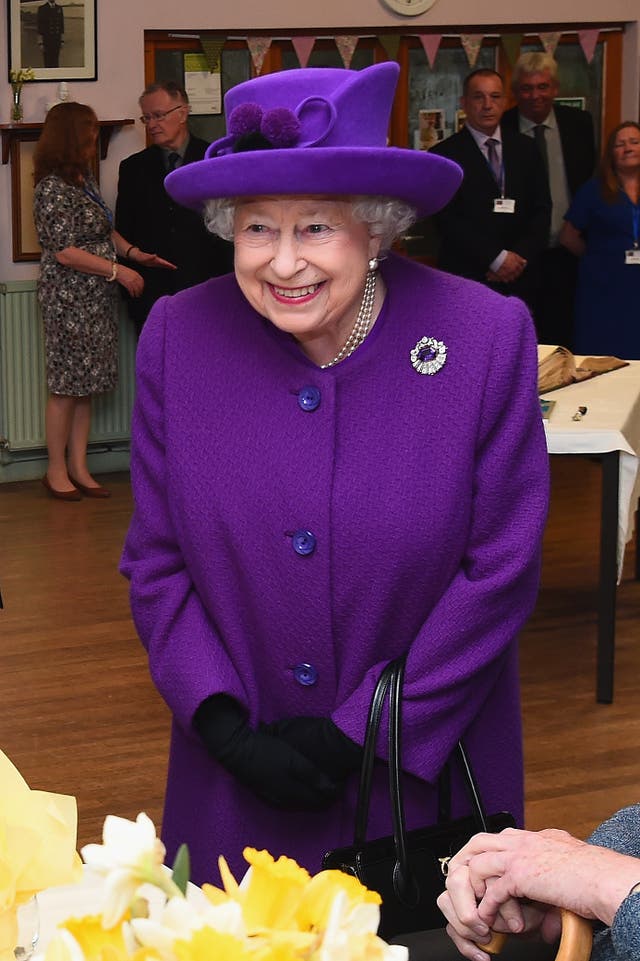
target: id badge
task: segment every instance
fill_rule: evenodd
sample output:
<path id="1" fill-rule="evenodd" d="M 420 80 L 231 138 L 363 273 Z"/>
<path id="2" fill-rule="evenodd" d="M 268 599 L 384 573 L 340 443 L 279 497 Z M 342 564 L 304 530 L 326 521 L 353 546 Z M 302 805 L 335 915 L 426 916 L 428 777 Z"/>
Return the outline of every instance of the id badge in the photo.
<path id="1" fill-rule="evenodd" d="M 630 249 L 625 251 L 625 264 L 638 265 L 640 264 L 640 249 Z"/>
<path id="2" fill-rule="evenodd" d="M 514 214 L 516 203 L 515 199 L 500 197 L 494 199 L 493 212 L 507 214 Z"/>

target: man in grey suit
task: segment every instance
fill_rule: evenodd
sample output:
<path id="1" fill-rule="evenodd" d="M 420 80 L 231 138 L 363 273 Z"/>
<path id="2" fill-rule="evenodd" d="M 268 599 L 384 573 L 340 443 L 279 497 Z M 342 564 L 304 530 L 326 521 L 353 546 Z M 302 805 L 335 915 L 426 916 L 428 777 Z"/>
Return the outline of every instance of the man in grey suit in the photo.
<path id="1" fill-rule="evenodd" d="M 596 160 L 593 121 L 590 113 L 553 102 L 559 91 L 557 63 L 550 54 L 535 52 L 521 55 L 514 68 L 511 87 L 518 105 L 505 112 L 502 122 L 503 130 L 517 131 L 534 139 L 546 167 L 552 202 L 551 227 L 547 247 L 541 258 L 541 283 L 538 297 L 533 306 L 539 342 L 557 344 L 572 347 L 573 303 L 577 278 L 577 258 L 558 243 L 558 236 L 568 206 L 578 188 L 593 175 Z"/>

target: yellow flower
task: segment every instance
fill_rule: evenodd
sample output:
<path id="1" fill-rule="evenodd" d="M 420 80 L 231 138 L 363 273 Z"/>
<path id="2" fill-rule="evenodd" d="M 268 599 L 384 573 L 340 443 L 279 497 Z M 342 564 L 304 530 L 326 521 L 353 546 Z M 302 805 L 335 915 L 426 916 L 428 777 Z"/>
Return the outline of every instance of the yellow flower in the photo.
<path id="1" fill-rule="evenodd" d="M 186 898 L 171 898 L 164 907 L 159 918 L 133 918 L 128 925 L 137 943 L 152 949 L 166 961 L 170 961 L 174 958 L 173 946 L 176 941 L 188 941 L 194 931 L 207 927 L 222 933 L 231 935 L 239 939 L 246 938 L 246 930 L 242 917 L 240 904 L 230 899 L 219 905 L 212 905 L 203 898 L 196 905 Z"/>
<path id="2" fill-rule="evenodd" d="M 105 876 L 105 904 L 103 912 L 103 925 L 111 928 L 121 920 L 134 898 L 139 887 L 146 882 L 153 884 L 170 896 L 181 895 L 163 864 L 165 849 L 161 841 L 157 838 L 155 826 L 145 813 L 140 813 L 135 822 L 119 817 L 109 815 L 105 820 L 103 830 L 103 845 L 89 844 L 82 848 L 82 856 L 88 866 Z"/>
<path id="3" fill-rule="evenodd" d="M 221 875 L 226 896 L 241 903 L 244 919 L 249 933 L 269 929 L 294 929 L 298 927 L 295 918 L 299 904 L 311 876 L 292 859 L 282 856 L 276 860 L 267 852 L 245 847 L 243 854 L 250 866 L 240 886 L 233 878 L 224 859 L 219 860 Z M 203 890 L 212 903 L 219 904 L 224 898 L 223 893 L 209 885 L 204 885 Z"/>
<path id="4" fill-rule="evenodd" d="M 357 878 L 337 870 L 325 870 L 314 876 L 307 886 L 297 912 L 297 921 L 302 930 L 325 930 L 328 924 L 332 907 L 338 894 L 342 894 L 346 897 L 345 908 L 347 914 L 358 905 L 371 905 L 375 907 L 371 916 L 375 921 L 374 934 L 379 922 L 379 912 L 376 907 L 382 903 L 379 894 L 366 888 Z"/>
<path id="5" fill-rule="evenodd" d="M 25 82 L 31 81 L 35 79 L 35 74 L 33 68 L 21 68 L 17 70 L 13 69 L 10 72 L 10 82 L 13 84 L 17 84 L 21 85 Z"/>
<path id="6" fill-rule="evenodd" d="M 64 921 L 60 927 L 69 932 L 79 946 L 86 961 L 102 961 L 106 950 L 115 958 L 122 959 L 127 957 L 126 945 L 121 926 L 106 929 L 103 925 L 101 915 L 89 915 L 79 918 L 70 918 Z"/>
<path id="7" fill-rule="evenodd" d="M 195 932 L 189 940 L 177 940 L 174 945 L 174 950 L 177 961 L 231 961 L 254 961 L 254 956 L 246 941 L 237 938 L 229 934 L 219 932 L 209 927 L 205 927 Z"/>
<path id="8" fill-rule="evenodd" d="M 122 931 L 119 937 L 112 931 L 107 931 L 102 927 L 99 917 L 88 917 L 72 920 L 61 925 L 47 947 L 43 961 L 161 961 L 155 953 L 145 948 L 128 953 Z"/>

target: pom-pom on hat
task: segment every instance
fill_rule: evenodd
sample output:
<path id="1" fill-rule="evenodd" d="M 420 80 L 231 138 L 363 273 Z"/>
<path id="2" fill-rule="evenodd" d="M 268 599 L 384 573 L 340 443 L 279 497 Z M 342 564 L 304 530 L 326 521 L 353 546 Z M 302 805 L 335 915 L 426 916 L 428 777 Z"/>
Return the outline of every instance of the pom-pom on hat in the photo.
<path id="1" fill-rule="evenodd" d="M 204 159 L 178 168 L 165 179 L 166 190 L 178 203 L 200 210 L 206 200 L 222 197 L 305 194 L 338 195 L 381 195 L 397 198 L 416 208 L 420 217 L 430 215 L 446 205 L 462 181 L 462 170 L 450 160 L 422 151 L 387 146 L 387 130 L 400 67 L 394 62 L 385 62 L 357 71 L 329 68 L 307 68 L 282 71 L 256 78 L 231 88 L 225 96 L 227 135 L 209 146 Z"/>

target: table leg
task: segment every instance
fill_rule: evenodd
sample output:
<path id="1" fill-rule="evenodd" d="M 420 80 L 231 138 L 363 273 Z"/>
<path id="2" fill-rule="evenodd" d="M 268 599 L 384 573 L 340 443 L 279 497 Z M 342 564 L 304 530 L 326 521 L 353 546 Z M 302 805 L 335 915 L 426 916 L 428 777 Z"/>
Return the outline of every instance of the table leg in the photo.
<path id="1" fill-rule="evenodd" d="M 615 640 L 616 599 L 617 579 L 617 546 L 619 483 L 619 451 L 599 455 L 602 465 L 601 521 L 600 542 L 600 571 L 598 595 L 597 664 L 597 702 L 602 703 L 613 703 Z"/>

